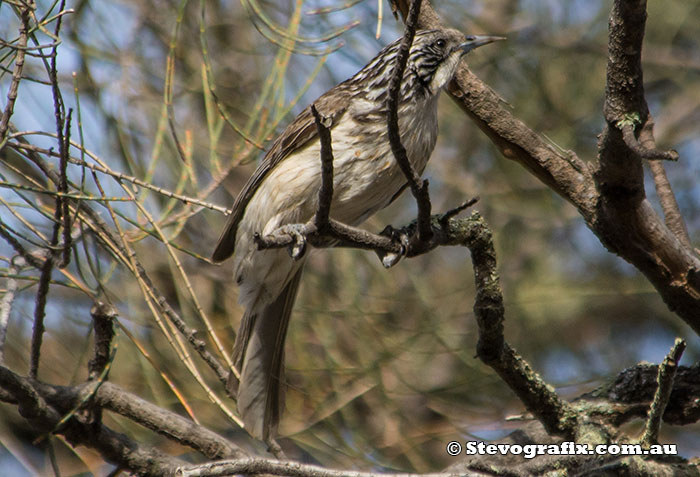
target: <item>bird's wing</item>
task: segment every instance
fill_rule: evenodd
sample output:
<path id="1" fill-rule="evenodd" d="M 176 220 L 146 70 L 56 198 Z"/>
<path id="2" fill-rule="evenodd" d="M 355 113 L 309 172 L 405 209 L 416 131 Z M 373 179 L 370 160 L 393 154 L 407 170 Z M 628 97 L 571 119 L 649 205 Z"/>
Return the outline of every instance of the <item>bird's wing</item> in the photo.
<path id="1" fill-rule="evenodd" d="M 310 106 L 301 112 L 275 141 L 261 163 L 246 183 L 233 204 L 232 212 L 215 248 L 212 258 L 213 262 L 221 262 L 232 255 L 235 247 L 237 228 L 244 215 L 247 205 L 266 176 L 282 161 L 317 137 L 317 129 Z M 330 129 L 333 129 L 347 109 L 347 95 L 335 89 L 322 96 L 314 103 L 321 116 L 330 119 Z M 319 171 L 322 165 L 319 157 Z"/>

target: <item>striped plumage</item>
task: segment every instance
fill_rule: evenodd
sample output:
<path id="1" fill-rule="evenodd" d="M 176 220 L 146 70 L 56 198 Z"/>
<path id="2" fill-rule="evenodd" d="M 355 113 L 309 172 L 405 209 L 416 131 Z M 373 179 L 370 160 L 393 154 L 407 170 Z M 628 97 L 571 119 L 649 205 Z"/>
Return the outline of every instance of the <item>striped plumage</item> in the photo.
<path id="1" fill-rule="evenodd" d="M 281 387 L 285 336 L 304 261 L 293 261 L 284 249 L 257 251 L 253 241 L 254 233 L 266 235 L 286 224 L 307 222 L 313 215 L 316 208 L 321 178 L 320 145 L 310 108 L 306 108 L 275 141 L 256 171 L 246 184 L 234 204 L 232 214 L 213 255 L 216 262 L 234 255 L 234 278 L 240 288 L 239 299 L 245 311 L 234 348 L 234 361 L 241 379 L 232 378 L 232 385 L 237 391 L 238 408 L 247 429 L 253 436 L 267 440 L 275 434 L 282 404 Z M 387 206 L 406 187 L 406 181 L 391 152 L 386 129 L 388 86 L 401 40 L 397 40 L 385 48 L 356 75 L 328 91 L 313 103 L 320 114 L 330 119 L 334 160 L 334 193 L 330 213 L 334 219 L 353 225 L 359 224 L 375 212 Z M 439 92 L 452 77 L 463 54 L 496 38 L 486 37 L 465 37 L 457 30 L 426 30 L 416 32 L 401 86 L 398 114 L 400 134 L 409 159 L 418 173 L 422 173 L 437 140 L 437 104 Z"/>

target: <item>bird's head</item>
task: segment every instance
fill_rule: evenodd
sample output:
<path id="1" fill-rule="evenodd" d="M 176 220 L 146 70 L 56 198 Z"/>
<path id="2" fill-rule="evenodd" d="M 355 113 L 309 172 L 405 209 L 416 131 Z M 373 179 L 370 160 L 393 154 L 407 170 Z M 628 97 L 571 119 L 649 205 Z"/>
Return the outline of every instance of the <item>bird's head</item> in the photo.
<path id="1" fill-rule="evenodd" d="M 506 39 L 498 36 L 465 36 L 457 30 L 451 29 L 443 29 L 439 30 L 418 30 L 414 38 L 407 66 L 414 71 L 421 83 L 433 94 L 437 94 L 453 77 L 457 69 L 461 57 L 474 49 L 492 42 Z"/>

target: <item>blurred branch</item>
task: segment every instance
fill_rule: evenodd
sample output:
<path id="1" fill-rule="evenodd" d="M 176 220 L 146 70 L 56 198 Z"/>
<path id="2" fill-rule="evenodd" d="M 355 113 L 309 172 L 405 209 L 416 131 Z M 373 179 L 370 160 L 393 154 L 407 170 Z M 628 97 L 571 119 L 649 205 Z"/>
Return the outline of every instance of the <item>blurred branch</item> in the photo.
<path id="1" fill-rule="evenodd" d="M 659 389 L 658 377 L 660 370 L 660 366 L 648 364 L 640 364 L 624 370 L 608 382 L 596 389 L 583 395 L 580 399 L 599 403 L 605 401 L 609 403 L 596 413 L 603 417 L 614 426 L 619 426 L 635 418 L 648 418 L 648 413 L 652 402 Z M 697 398 L 700 392 L 700 364 L 696 363 L 693 367 L 678 366 L 673 382 L 670 398 L 663 414 L 663 421 L 673 425 L 684 425 L 700 421 L 700 402 Z"/>
<path id="2" fill-rule="evenodd" d="M 692 246 L 687 228 L 681 213 L 670 183 L 666 175 L 663 163 L 659 161 L 652 160 L 648 162 L 654 181 L 657 196 L 661 205 L 664 215 L 664 219 L 667 226 L 685 247 L 692 250 Z M 656 148 L 653 132 L 654 122 L 650 113 L 647 119 L 639 134 L 641 146 L 648 150 L 655 150 Z M 677 159 L 678 154 L 674 151 L 670 151 L 674 153 Z"/>
<path id="3" fill-rule="evenodd" d="M 118 239 L 95 211 L 88 204 L 83 203 L 80 209 L 80 220 L 92 229 L 98 239 L 104 244 L 106 249 L 114 252 L 116 257 L 137 277 L 144 288 L 147 298 L 161 311 L 189 343 L 216 375 L 219 381 L 225 383 L 228 375 L 226 369 L 219 361 L 207 348 L 206 342 L 197 336 L 197 331 L 188 326 L 182 318 L 172 307 L 164 296 L 157 289 L 136 255 L 126 247 L 126 241 Z M 33 163 L 57 186 L 61 181 L 61 175 L 51 167 L 39 154 L 34 153 L 25 156 Z M 37 337 L 37 344 L 33 349 L 38 349 L 41 341 Z M 67 201 L 72 203 L 71 199 L 66 198 Z M 38 336 L 40 329 L 36 328 Z"/>
<path id="4" fill-rule="evenodd" d="M 17 97 L 19 84 L 22 78 L 22 72 L 24 65 L 24 60 L 27 44 L 31 4 L 19 6 L 21 23 L 19 37 L 18 41 L 16 45 L 7 45 L 8 47 L 16 49 L 15 65 L 12 73 L 12 77 L 9 89 L 7 95 L 7 102 L 4 111 L 0 120 L 0 150 L 5 142 L 10 119 L 13 113 L 14 105 Z"/>
<path id="5" fill-rule="evenodd" d="M 257 458 L 256 459 L 229 460 L 214 462 L 198 465 L 184 466 L 178 469 L 175 475 L 179 477 L 211 477 L 243 474 L 248 475 L 258 475 L 262 474 L 292 477 L 395 477 L 449 477 L 455 475 L 451 473 L 434 473 L 424 474 L 363 472 L 354 470 L 337 470 L 304 463 Z M 459 475 L 466 477 L 476 477 L 485 475 L 479 472 L 461 473 Z"/>
<path id="6" fill-rule="evenodd" d="M 96 450 L 108 461 L 130 469 L 137 473 L 158 476 L 170 476 L 182 465 L 182 461 L 167 455 L 157 449 L 144 446 L 122 434 L 118 433 L 103 425 L 94 427 L 82 421 L 79 416 L 75 415 L 66 424 L 55 431 L 65 437 L 73 445 L 82 445 Z M 35 430 L 50 432 L 60 423 L 62 414 L 69 411 L 73 402 L 79 400 L 79 394 L 76 389 L 45 385 L 31 379 L 22 377 L 0 365 L 0 386 L 16 400 L 21 415 L 30 422 Z"/>
<path id="7" fill-rule="evenodd" d="M 345 45 L 341 40 L 321 50 L 298 45 L 298 43 L 305 44 L 327 43 L 359 25 L 360 21 L 356 20 L 340 27 L 335 30 L 317 38 L 304 37 L 296 34 L 300 22 L 301 2 L 297 2 L 295 12 L 290 23 L 289 31 L 286 31 L 271 20 L 258 5 L 256 0 L 243 0 L 242 2 L 248 13 L 251 23 L 260 34 L 270 42 L 283 49 L 296 53 L 313 56 L 326 56 Z"/>
<path id="8" fill-rule="evenodd" d="M 8 270 L 8 275 L 5 290 L 0 301 L 0 365 L 4 365 L 5 361 L 5 355 L 4 351 L 6 342 L 7 330 L 9 323 L 9 319 L 18 286 L 18 280 L 11 276 L 17 274 L 26 261 L 19 255 L 14 257 Z"/>

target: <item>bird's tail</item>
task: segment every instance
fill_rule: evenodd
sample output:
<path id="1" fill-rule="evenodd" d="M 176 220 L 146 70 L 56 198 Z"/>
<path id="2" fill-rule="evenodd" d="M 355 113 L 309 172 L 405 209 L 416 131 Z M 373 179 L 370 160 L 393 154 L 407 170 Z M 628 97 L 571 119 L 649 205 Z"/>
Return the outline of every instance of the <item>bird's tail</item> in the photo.
<path id="1" fill-rule="evenodd" d="M 299 283 L 303 268 L 300 267 L 278 297 L 273 302 L 263 306 L 252 305 L 245 312 L 234 347 L 233 356 L 234 364 L 240 372 L 240 381 L 233 377 L 229 381 L 229 388 L 237 394 L 237 406 L 245 427 L 252 436 L 266 441 L 275 435 L 284 401 L 284 391 L 282 384 L 284 369 L 284 346 L 289 320 L 296 296 Z"/>

